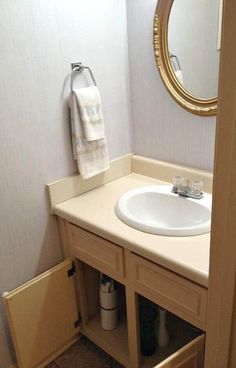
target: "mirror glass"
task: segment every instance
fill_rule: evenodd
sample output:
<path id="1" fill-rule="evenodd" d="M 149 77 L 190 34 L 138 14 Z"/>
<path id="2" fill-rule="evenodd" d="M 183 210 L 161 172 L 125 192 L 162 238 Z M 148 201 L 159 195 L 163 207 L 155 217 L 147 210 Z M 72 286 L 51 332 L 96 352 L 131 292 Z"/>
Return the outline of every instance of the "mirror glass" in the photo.
<path id="1" fill-rule="evenodd" d="M 220 52 L 221 24 L 222 4 L 222 0 L 174 0 L 171 8 L 168 25 L 168 50 L 170 57 L 171 66 L 178 80 L 189 94 L 202 99 L 210 99 L 217 96 Z"/>

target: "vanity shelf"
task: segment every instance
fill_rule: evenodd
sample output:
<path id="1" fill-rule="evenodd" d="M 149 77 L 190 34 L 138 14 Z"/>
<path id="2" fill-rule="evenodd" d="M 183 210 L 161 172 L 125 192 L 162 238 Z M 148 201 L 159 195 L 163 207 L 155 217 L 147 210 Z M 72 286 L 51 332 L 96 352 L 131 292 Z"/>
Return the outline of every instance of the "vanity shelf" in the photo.
<path id="1" fill-rule="evenodd" d="M 124 366 L 129 366 L 128 338 L 127 333 L 127 323 L 126 318 L 122 318 L 119 322 L 119 324 L 117 328 L 111 331 L 105 331 L 101 326 L 100 313 L 97 313 L 89 322 L 89 323 L 84 326 L 81 331 L 84 335 L 90 339 L 102 349 L 112 356 Z"/>
<path id="2" fill-rule="evenodd" d="M 116 281 L 116 286 L 118 290 L 118 324 L 116 328 L 110 331 L 104 330 L 101 325 L 99 293 L 100 285 L 100 271 L 77 259 L 76 264 L 76 268 L 79 269 L 79 274 L 78 281 L 79 287 L 84 296 L 82 303 L 80 303 L 80 307 L 82 315 L 81 333 L 87 337 L 113 357 L 123 365 L 128 367 L 129 363 L 128 337 L 127 326 L 126 306 L 125 289 L 124 285 Z"/>

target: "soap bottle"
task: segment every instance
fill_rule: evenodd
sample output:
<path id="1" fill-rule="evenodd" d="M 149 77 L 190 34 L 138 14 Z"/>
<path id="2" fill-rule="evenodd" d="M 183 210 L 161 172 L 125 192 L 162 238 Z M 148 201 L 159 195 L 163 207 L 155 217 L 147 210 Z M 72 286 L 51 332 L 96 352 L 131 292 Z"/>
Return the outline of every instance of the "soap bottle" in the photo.
<path id="1" fill-rule="evenodd" d="M 164 347 L 168 345 L 170 341 L 170 338 L 169 333 L 166 327 L 166 310 L 160 307 L 159 308 L 159 326 L 157 336 L 158 344 L 160 347 Z"/>

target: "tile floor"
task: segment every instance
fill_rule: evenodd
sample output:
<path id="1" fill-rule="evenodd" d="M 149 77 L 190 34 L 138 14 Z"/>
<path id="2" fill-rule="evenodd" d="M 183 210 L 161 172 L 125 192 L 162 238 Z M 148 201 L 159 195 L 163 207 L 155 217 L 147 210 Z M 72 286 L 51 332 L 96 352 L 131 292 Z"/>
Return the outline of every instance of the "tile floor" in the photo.
<path id="1" fill-rule="evenodd" d="M 45 368 L 123 368 L 123 367 L 102 350 L 94 344 L 84 337 L 81 338 L 81 339 L 68 349 L 60 356 L 53 362 Z"/>

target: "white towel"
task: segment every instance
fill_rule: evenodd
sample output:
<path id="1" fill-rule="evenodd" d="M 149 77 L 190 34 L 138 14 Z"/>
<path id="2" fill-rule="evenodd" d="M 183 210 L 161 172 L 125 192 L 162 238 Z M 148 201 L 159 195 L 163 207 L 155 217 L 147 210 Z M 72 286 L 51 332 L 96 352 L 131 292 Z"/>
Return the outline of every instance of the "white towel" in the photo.
<path id="1" fill-rule="evenodd" d="M 104 138 L 104 125 L 102 112 L 101 107 L 101 100 L 99 90 L 95 85 L 90 87 L 82 88 L 74 90 L 77 100 L 77 104 L 78 104 L 81 121 L 84 131 L 85 137 L 87 141 L 92 141 Z"/>
<path id="2" fill-rule="evenodd" d="M 176 69 L 175 74 L 179 82 L 183 85 L 183 74 L 181 70 L 177 70 Z"/>
<path id="3" fill-rule="evenodd" d="M 82 125 L 80 116 L 80 112 L 76 96 L 73 91 L 70 98 L 71 118 L 72 139 L 73 157 L 77 160 L 79 172 L 83 179 L 87 179 L 100 173 L 103 172 L 109 168 L 109 164 L 107 146 L 105 137 L 101 139 L 91 141 L 87 141 L 84 132 Z"/>

